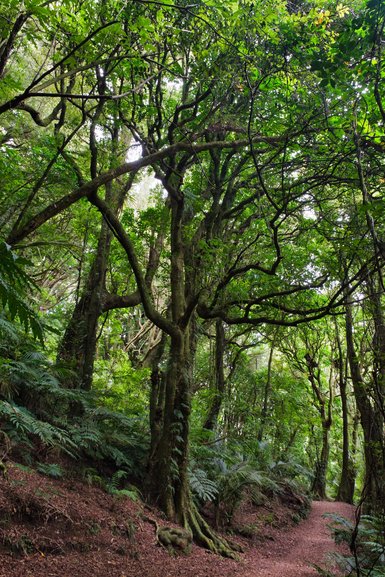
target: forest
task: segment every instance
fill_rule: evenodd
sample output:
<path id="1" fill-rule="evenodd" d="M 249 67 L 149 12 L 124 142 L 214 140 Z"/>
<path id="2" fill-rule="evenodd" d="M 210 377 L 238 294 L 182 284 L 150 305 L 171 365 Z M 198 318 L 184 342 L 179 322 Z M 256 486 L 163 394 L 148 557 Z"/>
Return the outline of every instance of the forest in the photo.
<path id="1" fill-rule="evenodd" d="M 358 506 L 357 523 L 350 528 L 358 542 L 349 575 L 385 575 L 385 288 L 384 279 L 385 233 L 384 189 L 385 177 L 385 2 L 379 0 L 0 0 L 0 468 L 5 481 L 14 463 L 55 480 L 76 472 L 87 482 L 147 503 L 187 532 L 191 541 L 221 556 L 238 558 L 237 544 L 225 533 L 246 493 L 257 499 L 290 491 L 299 499 L 334 500 Z"/>

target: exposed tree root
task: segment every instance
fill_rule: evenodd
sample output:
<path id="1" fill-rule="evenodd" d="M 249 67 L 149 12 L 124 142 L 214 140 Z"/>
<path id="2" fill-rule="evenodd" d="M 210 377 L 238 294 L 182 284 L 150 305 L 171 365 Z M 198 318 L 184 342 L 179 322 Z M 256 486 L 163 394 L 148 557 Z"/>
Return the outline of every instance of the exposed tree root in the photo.
<path id="1" fill-rule="evenodd" d="M 244 551 L 241 546 L 222 537 L 206 522 L 197 510 L 194 504 L 190 504 L 187 511 L 182 514 L 182 524 L 184 529 L 179 530 L 174 528 L 164 527 L 160 527 L 155 519 L 143 515 L 143 519 L 153 524 L 155 528 L 157 543 L 170 551 L 170 546 L 177 552 L 183 552 L 188 554 L 190 548 L 191 540 L 206 549 L 218 555 L 236 560 L 239 560 L 238 552 Z"/>
<path id="2" fill-rule="evenodd" d="M 192 532 L 193 541 L 216 554 L 229 558 L 239 560 L 238 552 L 242 551 L 241 547 L 235 543 L 231 543 L 222 537 L 211 528 L 198 512 L 195 506 L 191 505 L 184 516 L 184 526 Z"/>
<path id="3" fill-rule="evenodd" d="M 188 554 L 190 553 L 192 541 L 192 535 L 191 531 L 184 528 L 178 528 L 166 526 L 159 526 L 156 520 L 144 515 L 143 519 L 153 524 L 156 531 L 156 540 L 158 544 L 166 549 L 171 554 L 181 553 Z"/>

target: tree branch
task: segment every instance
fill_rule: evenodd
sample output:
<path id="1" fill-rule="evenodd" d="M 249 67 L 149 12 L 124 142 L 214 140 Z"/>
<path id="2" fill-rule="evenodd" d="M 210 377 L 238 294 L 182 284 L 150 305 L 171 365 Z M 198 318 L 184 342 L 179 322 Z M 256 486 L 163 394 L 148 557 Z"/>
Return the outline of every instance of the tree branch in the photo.
<path id="1" fill-rule="evenodd" d="M 125 251 L 134 275 L 143 307 L 148 318 L 157 326 L 171 336 L 179 336 L 179 332 L 176 325 L 164 317 L 156 310 L 149 291 L 133 245 L 130 239 L 116 215 L 100 197 L 98 197 L 96 193 L 92 192 L 88 194 L 88 200 L 99 210 L 113 234 Z"/>

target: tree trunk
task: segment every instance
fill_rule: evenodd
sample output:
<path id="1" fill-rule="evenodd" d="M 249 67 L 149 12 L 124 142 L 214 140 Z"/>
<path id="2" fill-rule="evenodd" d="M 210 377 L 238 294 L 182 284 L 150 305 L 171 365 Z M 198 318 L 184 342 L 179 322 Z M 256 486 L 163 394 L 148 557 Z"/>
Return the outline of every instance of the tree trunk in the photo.
<path id="1" fill-rule="evenodd" d="M 373 377 L 373 389 L 374 409 L 378 414 L 378 418 L 384 422 L 385 418 L 384 402 L 385 398 L 385 321 L 383 313 L 383 305 L 382 301 L 383 293 L 383 283 L 382 279 L 378 279 L 370 278 L 369 284 L 369 299 L 371 306 L 374 324 L 373 344 L 372 342 L 374 360 Z"/>
<path id="2" fill-rule="evenodd" d="M 188 334 L 182 334 L 171 339 L 170 354 L 164 385 L 164 411 L 160 430 L 154 431 L 154 435 L 158 436 L 157 442 L 152 443 L 153 452 L 150 464 L 150 490 L 153 498 L 164 511 L 170 519 L 183 524 L 187 501 L 188 492 L 188 473 L 187 469 L 188 457 L 189 416 L 191 407 L 190 396 L 190 386 L 188 380 Z"/>
<path id="3" fill-rule="evenodd" d="M 192 381 L 192 366 L 196 349 L 196 336 L 194 311 L 196 299 L 194 276 L 195 266 L 186 267 L 186 242 L 183 237 L 184 197 L 177 190 L 179 176 L 175 176 L 165 183 L 170 194 L 171 220 L 171 241 L 170 282 L 171 290 L 170 313 L 171 319 L 165 320 L 165 329 L 170 338 L 170 344 L 168 364 L 164 378 L 164 409 L 159 429 L 151 431 L 159 438 L 151 440 L 152 453 L 148 469 L 148 483 L 150 496 L 165 513 L 169 519 L 178 523 L 190 530 L 195 541 L 210 550 L 225 556 L 235 557 L 234 551 L 229 544 L 213 531 L 199 514 L 191 498 L 189 481 L 188 460 Z"/>
<path id="4" fill-rule="evenodd" d="M 102 311 L 106 271 L 107 271 L 111 234 L 104 222 L 102 222 L 96 256 L 89 273 L 84 291 L 75 307 L 58 350 L 58 360 L 63 361 L 70 364 L 76 376 L 71 383 L 73 388 L 91 389 L 94 363 L 96 351 L 98 321 Z"/>
<path id="5" fill-rule="evenodd" d="M 163 331 L 160 343 L 155 348 L 152 360 L 151 375 L 150 408 L 150 448 L 148 460 L 149 465 L 150 477 L 152 472 L 151 470 L 161 435 L 164 421 L 165 403 L 165 375 L 159 366 L 164 353 L 167 336 Z"/>
<path id="6" fill-rule="evenodd" d="M 349 420 L 349 414 L 347 390 L 347 368 L 344 359 L 338 326 L 336 321 L 335 326 L 338 350 L 338 360 L 339 386 L 341 398 L 343 429 L 343 443 L 341 476 L 336 500 L 352 504 L 354 495 L 356 475 L 356 472 L 353 459 L 351 458 L 350 449 Z"/>
<path id="7" fill-rule="evenodd" d="M 272 364 L 274 352 L 275 337 L 270 348 L 268 363 L 267 379 L 265 384 L 264 393 L 263 404 L 261 412 L 260 424 L 258 432 L 257 439 L 260 443 L 262 441 L 265 428 L 267 420 L 268 409 L 268 405 L 271 393 L 272 383 Z"/>
<path id="8" fill-rule="evenodd" d="M 332 415 L 331 413 L 332 399 L 331 387 L 329 382 L 329 391 L 330 397 L 327 403 L 321 388 L 321 375 L 319 367 L 315 372 L 315 369 L 318 365 L 308 352 L 305 357 L 308 370 L 308 377 L 312 387 L 315 396 L 318 402 L 318 412 L 320 413 L 322 429 L 322 444 L 321 451 L 317 459 L 312 487 L 312 492 L 315 498 L 322 500 L 327 499 L 326 490 L 326 479 L 329 457 L 329 434 L 332 423 Z"/>
<path id="9" fill-rule="evenodd" d="M 215 391 L 205 422 L 203 426 L 204 428 L 212 431 L 216 429 L 220 410 L 222 405 L 225 389 L 224 361 L 225 343 L 225 334 L 222 320 L 217 318 L 215 326 L 216 331 L 215 336 Z"/>
<path id="10" fill-rule="evenodd" d="M 340 379 L 340 389 L 342 409 L 343 429 L 343 456 L 340 481 L 336 500 L 352 504 L 354 495 L 356 475 L 354 463 L 350 455 L 349 416 L 347 394 L 347 385 L 345 377 Z"/>
<path id="11" fill-rule="evenodd" d="M 171 340 L 168 365 L 165 376 L 164 387 L 164 409 L 161 421 L 158 421 L 158 428 L 151 431 L 157 437 L 151 441 L 152 453 L 148 470 L 150 496 L 155 503 L 164 511 L 169 519 L 190 530 L 196 542 L 216 553 L 233 558 L 236 556 L 230 545 L 212 530 L 199 514 L 191 498 L 189 482 L 188 461 L 189 423 L 191 408 L 191 365 L 192 361 L 190 339 L 190 326 L 177 335 L 171 336 Z"/>
<path id="12" fill-rule="evenodd" d="M 108 223 L 102 219 L 96 254 L 86 281 L 83 293 L 75 307 L 58 350 L 58 360 L 64 361 L 73 366 L 76 376 L 71 384 L 74 388 L 91 389 L 95 356 L 96 356 L 98 321 L 105 305 L 104 300 L 107 296 L 105 286 L 112 236 L 112 232 Z M 122 208 L 125 200 L 134 180 L 134 174 L 131 174 L 124 185 L 115 186 L 111 181 L 105 185 L 105 201 L 117 215 Z M 101 111 L 101 105 L 95 113 L 90 130 L 90 138 L 91 160 L 90 170 L 92 178 L 97 177 L 98 167 L 98 151 L 96 133 L 97 120 Z M 120 154 L 119 147 L 123 142 L 119 127 L 119 123 L 115 117 L 111 143 L 111 167 L 114 166 Z M 131 306 L 140 302 L 140 298 L 135 302 L 120 306 Z M 116 308 L 117 306 L 109 306 L 104 309 Z M 105 89 L 104 79 L 101 80 Z"/>
<path id="13" fill-rule="evenodd" d="M 327 420 L 323 420 L 322 425 L 322 445 L 321 452 L 317 460 L 314 477 L 311 490 L 314 498 L 322 500 L 327 499 L 326 490 L 326 479 L 329 457 L 329 437 L 330 425 Z"/>
<path id="14" fill-rule="evenodd" d="M 360 416 L 364 437 L 365 475 L 362 497 L 365 507 L 368 512 L 380 513 L 384 511 L 385 497 L 385 463 L 384 454 L 383 421 L 376 410 L 372 406 L 366 386 L 362 376 L 360 366 L 354 345 L 353 332 L 352 305 L 348 296 L 347 298 L 346 309 L 346 330 L 347 350 L 350 369 L 354 392 Z"/>

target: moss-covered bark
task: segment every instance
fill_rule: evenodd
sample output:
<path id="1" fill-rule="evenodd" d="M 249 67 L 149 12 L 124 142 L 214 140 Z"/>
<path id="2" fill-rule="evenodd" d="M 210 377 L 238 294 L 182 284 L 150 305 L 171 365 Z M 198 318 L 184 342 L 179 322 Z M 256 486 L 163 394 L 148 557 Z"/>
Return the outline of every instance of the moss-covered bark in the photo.
<path id="1" fill-rule="evenodd" d="M 383 430 L 383 417 L 377 405 L 372 405 L 367 387 L 363 379 L 353 337 L 353 327 L 352 306 L 348 299 L 346 307 L 346 336 L 348 357 L 355 398 L 360 415 L 360 419 L 364 437 L 365 476 L 362 496 L 367 512 L 382 513 L 384 509 L 385 499 L 385 452 Z"/>

